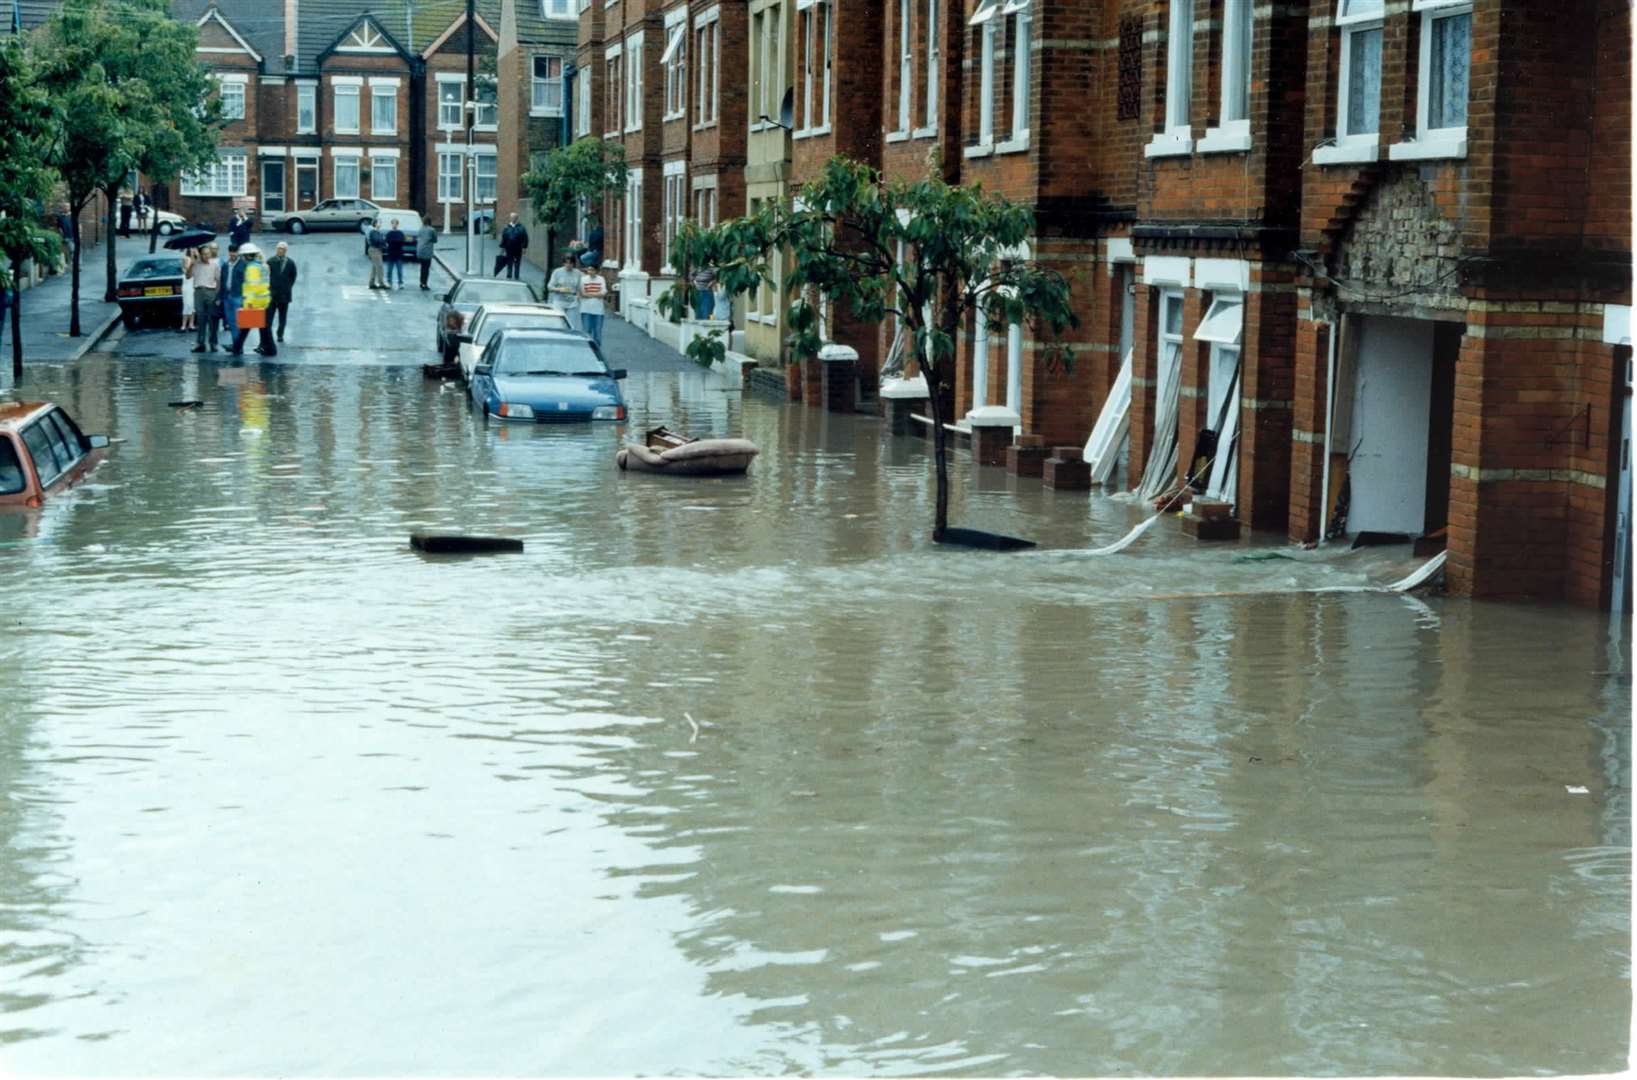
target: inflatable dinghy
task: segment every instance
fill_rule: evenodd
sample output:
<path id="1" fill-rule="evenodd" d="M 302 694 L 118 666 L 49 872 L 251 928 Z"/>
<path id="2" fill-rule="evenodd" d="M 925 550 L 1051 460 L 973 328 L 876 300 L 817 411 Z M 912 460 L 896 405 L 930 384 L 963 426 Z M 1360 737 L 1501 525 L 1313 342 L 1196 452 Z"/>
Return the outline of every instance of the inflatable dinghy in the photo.
<path id="1" fill-rule="evenodd" d="M 746 439 L 692 439 L 660 427 L 647 433 L 645 444 L 628 444 L 618 452 L 616 460 L 622 470 L 697 476 L 741 475 L 747 471 L 752 459 L 759 454 L 759 447 Z"/>

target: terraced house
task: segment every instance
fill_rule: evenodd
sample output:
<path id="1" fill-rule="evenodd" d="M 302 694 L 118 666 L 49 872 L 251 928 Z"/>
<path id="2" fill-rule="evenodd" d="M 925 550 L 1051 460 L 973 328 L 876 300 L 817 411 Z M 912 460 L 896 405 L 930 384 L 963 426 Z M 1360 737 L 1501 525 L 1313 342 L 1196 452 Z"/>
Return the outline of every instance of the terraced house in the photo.
<path id="1" fill-rule="evenodd" d="M 194 220 L 220 225 L 236 205 L 265 212 L 300 211 L 327 199 L 366 199 L 381 206 L 417 209 L 438 225 L 458 230 L 465 226 L 468 186 L 476 208 L 493 208 L 498 198 L 499 131 L 496 59 L 502 13 L 501 0 L 479 2 L 472 41 L 479 58 L 472 89 L 466 85 L 465 0 L 282 0 L 175 0 L 172 13 L 199 25 L 199 56 L 217 73 L 227 117 L 215 168 L 177 181 L 169 192 L 173 208 Z M 556 60 L 559 116 L 562 72 L 570 51 L 574 20 L 562 0 L 527 0 L 534 7 L 514 18 L 531 51 Z M 544 125 L 530 135 L 545 149 L 560 137 L 560 125 Z"/>

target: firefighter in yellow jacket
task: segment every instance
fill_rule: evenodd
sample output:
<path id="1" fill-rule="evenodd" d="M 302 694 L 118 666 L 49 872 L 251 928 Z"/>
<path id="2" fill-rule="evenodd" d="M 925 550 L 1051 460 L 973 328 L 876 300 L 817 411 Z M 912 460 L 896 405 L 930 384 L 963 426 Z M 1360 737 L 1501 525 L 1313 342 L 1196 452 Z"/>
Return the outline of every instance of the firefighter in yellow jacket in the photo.
<path id="1" fill-rule="evenodd" d="M 225 289 L 235 299 L 238 313 L 237 330 L 229 353 L 241 356 L 250 328 L 258 328 L 258 346 L 255 351 L 262 356 L 276 356 L 277 350 L 268 325 L 267 315 L 271 300 L 268 270 L 256 244 L 243 244 L 239 250 L 239 260 L 233 264 Z"/>

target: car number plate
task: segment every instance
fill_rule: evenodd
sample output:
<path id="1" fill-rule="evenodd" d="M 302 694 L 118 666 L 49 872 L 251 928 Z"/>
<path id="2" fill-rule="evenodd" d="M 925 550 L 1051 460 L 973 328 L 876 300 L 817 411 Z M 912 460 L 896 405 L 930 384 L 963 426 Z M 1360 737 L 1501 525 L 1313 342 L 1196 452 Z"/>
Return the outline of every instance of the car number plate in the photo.
<path id="1" fill-rule="evenodd" d="M 149 296 L 168 296 L 173 294 L 173 289 L 169 286 L 158 286 L 156 287 L 147 287 L 144 291 L 144 295 Z"/>

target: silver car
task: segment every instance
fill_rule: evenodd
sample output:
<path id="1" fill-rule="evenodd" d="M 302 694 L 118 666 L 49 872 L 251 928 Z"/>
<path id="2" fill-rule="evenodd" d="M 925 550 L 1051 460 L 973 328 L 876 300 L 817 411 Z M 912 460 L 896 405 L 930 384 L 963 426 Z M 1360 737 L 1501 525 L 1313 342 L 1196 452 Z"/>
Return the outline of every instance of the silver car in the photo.
<path id="1" fill-rule="evenodd" d="M 313 230 L 332 229 L 357 230 L 381 212 L 381 208 L 368 200 L 353 198 L 336 198 L 322 201 L 308 209 L 269 214 L 264 217 L 263 224 L 273 229 L 298 234 Z"/>

